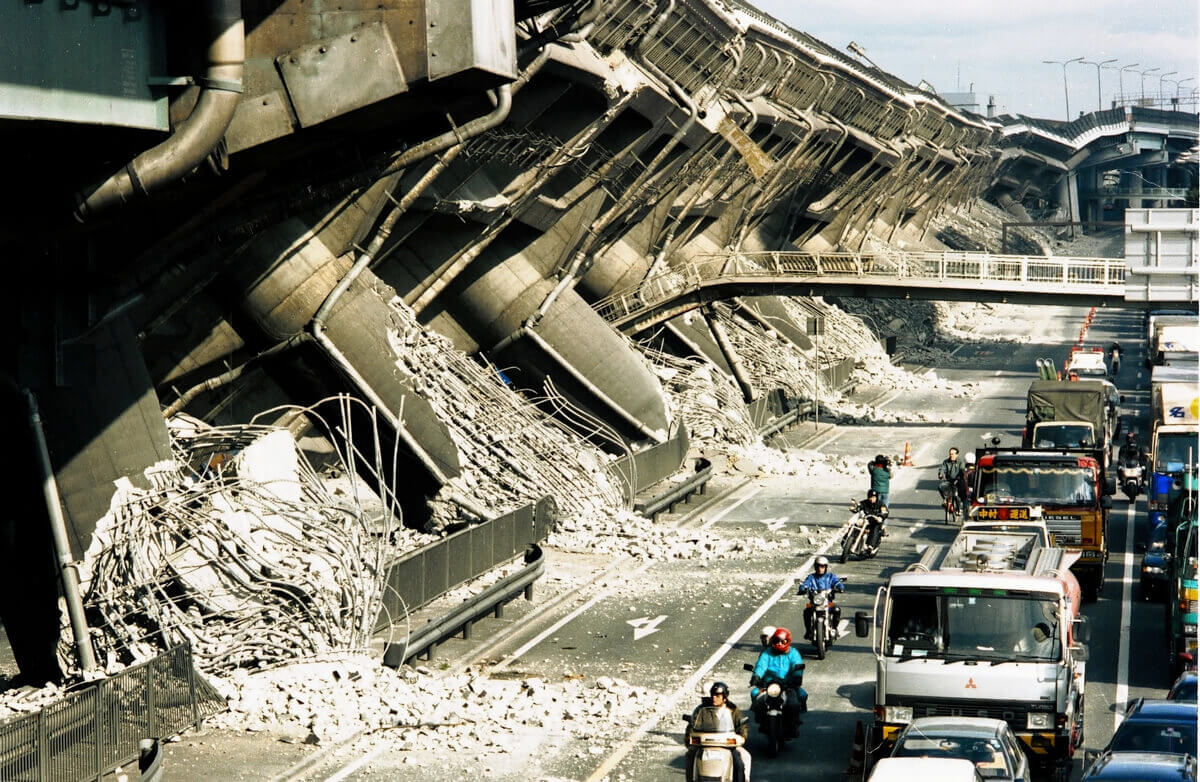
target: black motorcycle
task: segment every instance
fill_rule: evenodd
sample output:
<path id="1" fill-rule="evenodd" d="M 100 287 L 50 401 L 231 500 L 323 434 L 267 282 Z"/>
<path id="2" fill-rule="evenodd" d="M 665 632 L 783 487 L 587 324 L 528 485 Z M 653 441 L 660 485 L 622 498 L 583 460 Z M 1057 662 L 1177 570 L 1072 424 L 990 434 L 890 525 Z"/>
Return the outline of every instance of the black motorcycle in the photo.
<path id="1" fill-rule="evenodd" d="M 838 637 L 838 612 L 835 606 L 833 589 L 817 590 L 809 589 L 807 593 L 807 606 L 812 612 L 812 642 L 816 650 L 816 657 L 820 660 L 824 659 L 827 651 Z"/>
<path id="2" fill-rule="evenodd" d="M 798 728 L 799 723 L 791 724 L 788 719 L 788 713 L 785 707 L 789 691 L 795 693 L 798 700 L 803 704 L 805 699 L 800 695 L 805 664 L 801 663 L 793 669 L 785 682 L 774 676 L 762 680 L 755 676 L 751 677 L 750 686 L 761 688 L 764 695 L 761 708 L 756 706 L 754 710 L 759 731 L 767 740 L 768 754 L 773 757 L 779 753 Z M 745 663 L 744 668 L 752 673 L 755 666 Z"/>
<path id="3" fill-rule="evenodd" d="M 883 520 L 880 516 L 862 512 L 859 505 L 856 503 L 851 505 L 851 510 L 857 514 L 852 518 L 842 539 L 839 561 L 844 564 L 852 556 L 859 558 L 873 557 L 877 553 Z"/>

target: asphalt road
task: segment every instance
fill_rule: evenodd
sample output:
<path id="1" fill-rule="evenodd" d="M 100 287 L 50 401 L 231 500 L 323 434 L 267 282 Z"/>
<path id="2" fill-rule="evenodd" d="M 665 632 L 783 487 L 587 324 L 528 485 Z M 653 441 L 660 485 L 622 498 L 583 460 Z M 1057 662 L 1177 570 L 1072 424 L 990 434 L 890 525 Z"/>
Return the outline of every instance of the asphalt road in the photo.
<path id="1" fill-rule="evenodd" d="M 616 678 L 666 694 L 641 723 L 594 741 L 567 740 L 546 755 L 524 758 L 514 779 L 633 780 L 652 782 L 684 779 L 683 720 L 697 702 L 701 688 L 716 678 L 730 684 L 735 703 L 748 704 L 748 674 L 741 667 L 757 658 L 761 625 L 787 626 L 801 636 L 803 602 L 795 593 L 795 580 L 810 571 L 812 558 L 835 543 L 851 498 L 865 495 L 866 473 L 856 485 L 783 477 L 757 478 L 697 514 L 663 521 L 716 529 L 724 536 L 760 540 L 750 555 L 711 560 L 653 562 L 621 569 L 553 615 L 533 619 L 508 648 L 488 650 L 495 675 L 560 679 L 565 675 Z M 929 368 L 942 378 L 979 383 L 977 396 L 951 399 L 943 390 L 905 391 L 878 403 L 890 410 L 924 413 L 932 422 L 837 426 L 808 446 L 864 464 L 877 452 L 899 454 L 910 443 L 914 466 L 899 468 L 891 489 L 890 534 L 877 558 L 833 567 L 850 585 L 839 601 L 845 620 L 857 610 L 871 610 L 877 587 L 916 559 L 923 546 L 951 541 L 956 530 L 944 523 L 936 491 L 936 467 L 950 446 L 971 450 L 996 434 L 1008 445 L 1019 442 L 1027 385 L 1036 377 L 1035 358 L 1052 357 L 1060 367 L 1087 313 L 1084 309 L 1039 309 L 1034 343 L 985 342 L 963 345 L 951 366 Z M 1141 602 L 1136 582 L 1138 561 L 1131 522 L 1145 520 L 1144 500 L 1131 509 L 1118 494 L 1111 517 L 1107 585 L 1099 601 L 1083 608 L 1093 627 L 1086 696 L 1085 746 L 1105 745 L 1126 700 L 1139 696 L 1157 696 L 1168 686 L 1162 605 Z M 875 665 L 868 639 L 857 639 L 850 626 L 824 661 L 810 657 L 811 646 L 798 640 L 808 665 L 804 683 L 811 697 L 801 734 L 778 758 L 766 758 L 763 740 L 751 729 L 754 780 L 843 779 L 857 720 L 871 720 Z M 1128 350 L 1117 383 L 1127 396 L 1126 414 L 1145 433 L 1148 374 L 1141 366 L 1141 313 L 1100 310 L 1088 336 L 1089 346 L 1119 341 Z M 370 765 L 338 771 L 331 765 L 308 777 L 366 780 L 416 778 L 407 759 L 377 751 Z M 491 778 L 511 778 L 499 769 Z M 805 434 L 794 429 L 785 439 Z"/>

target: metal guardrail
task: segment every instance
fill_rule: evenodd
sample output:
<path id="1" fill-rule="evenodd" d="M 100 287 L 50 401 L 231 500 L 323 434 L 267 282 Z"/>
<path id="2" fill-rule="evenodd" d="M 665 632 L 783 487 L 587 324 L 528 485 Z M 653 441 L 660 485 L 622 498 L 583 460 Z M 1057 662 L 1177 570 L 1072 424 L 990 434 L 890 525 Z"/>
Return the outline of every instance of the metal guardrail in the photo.
<path id="1" fill-rule="evenodd" d="M 1011 286 L 1012 293 L 1027 292 L 1029 285 L 1040 285 L 1043 293 L 1097 293 L 1123 297 L 1126 265 L 1124 259 L 1011 255 L 964 252 L 894 252 L 882 253 L 822 253 L 770 252 L 700 256 L 691 262 L 645 279 L 640 285 L 613 294 L 597 302 L 593 308 L 609 323 L 619 323 L 706 287 L 724 282 L 761 280 L 764 284 L 822 278 L 898 284 L 915 282 L 961 283 L 974 282 L 998 283 L 1003 287 Z"/>
<path id="2" fill-rule="evenodd" d="M 181 644 L 148 661 L 130 667 L 113 676 L 67 693 L 62 699 L 35 712 L 0 722 L 0 780 L 19 782 L 79 782 L 99 780 L 118 766 L 124 766 L 140 756 L 142 740 L 174 735 L 191 726 L 199 727 L 204 719 L 226 709 L 225 700 L 194 670 L 190 647 Z"/>
<path id="3" fill-rule="evenodd" d="M 544 497 L 536 503 L 454 533 L 444 539 L 412 551 L 394 562 L 389 568 L 382 608 L 375 628 L 377 632 L 387 628 L 396 618 L 419 609 L 451 590 L 522 554 L 530 545 L 542 542 L 553 528 L 555 507 L 552 497 Z"/>
<path id="4" fill-rule="evenodd" d="M 653 497 L 635 501 L 633 509 L 646 517 L 653 519 L 656 515 L 693 494 L 703 495 L 706 484 L 711 477 L 713 468 L 709 459 L 701 458 L 696 460 L 694 472 L 688 479 Z"/>
<path id="5" fill-rule="evenodd" d="M 462 633 L 464 638 L 469 638 L 472 626 L 479 619 L 489 615 L 501 617 L 504 605 L 521 593 L 528 599 L 532 599 L 532 585 L 544 572 L 545 556 L 540 547 L 533 543 L 525 553 L 525 568 L 502 579 L 446 614 L 436 618 L 409 633 L 404 642 L 387 644 L 382 663 L 391 667 L 397 667 L 422 654 L 430 658 L 435 654 L 437 644 L 447 638 Z"/>

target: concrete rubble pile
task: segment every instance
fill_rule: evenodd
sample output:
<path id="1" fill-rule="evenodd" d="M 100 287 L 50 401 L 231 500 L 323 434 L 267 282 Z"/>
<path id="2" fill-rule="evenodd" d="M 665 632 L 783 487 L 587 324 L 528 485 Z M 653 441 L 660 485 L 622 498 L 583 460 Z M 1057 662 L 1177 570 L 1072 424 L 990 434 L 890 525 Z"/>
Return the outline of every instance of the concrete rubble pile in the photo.
<path id="1" fill-rule="evenodd" d="M 673 416 L 684 421 L 693 446 L 705 449 L 724 449 L 756 443 L 760 438 L 750 418 L 741 392 L 727 375 L 701 357 L 680 358 L 654 349 L 643 342 L 637 346 L 649 363 L 667 393 Z"/>
<path id="2" fill-rule="evenodd" d="M 368 515 L 356 490 L 330 492 L 287 430 L 263 425 L 216 427 L 172 420 L 175 465 L 158 473 L 151 490 L 119 485 L 109 513 L 100 521 L 80 569 L 84 600 L 102 662 L 108 673 L 151 657 L 166 647 L 188 641 L 199 670 L 219 674 L 242 668 L 263 668 L 323 654 L 367 649 L 380 608 L 386 570 L 400 543 L 375 514 Z M 59 648 L 64 664 L 73 665 L 69 628 L 64 628 Z"/>
<path id="3" fill-rule="evenodd" d="M 829 389 L 817 370 L 814 357 L 806 354 L 777 334 L 768 334 L 758 324 L 744 320 L 722 304 L 713 304 L 713 320 L 721 326 L 728 338 L 749 382 L 757 393 L 762 393 L 781 388 L 788 397 L 796 398 L 809 397 L 812 393 L 814 374 L 817 378 L 818 394 Z"/>
<path id="4" fill-rule="evenodd" d="M 503 384 L 495 367 L 477 363 L 453 347 L 447 338 L 420 325 L 411 309 L 397 298 L 390 301 L 391 315 L 388 336 L 396 365 L 413 378 L 446 427 L 459 450 L 463 473 L 446 483 L 431 504 L 430 532 L 467 519 L 477 521 L 496 517 L 548 495 L 553 495 L 559 512 L 565 515 L 611 514 L 623 504 L 620 479 L 611 472 L 608 458 L 600 449 L 559 424 Z"/>
<path id="5" fill-rule="evenodd" d="M 603 676 L 588 682 L 581 676 L 565 672 L 560 683 L 533 678 L 517 679 L 488 678 L 472 670 L 439 677 L 426 667 L 386 668 L 365 656 L 347 656 L 342 658 L 304 663 L 250 675 L 244 670 L 214 684 L 227 697 L 230 710 L 207 721 L 209 726 L 271 731 L 294 740 L 327 745 L 361 732 L 374 733 L 379 741 L 387 741 L 393 751 L 426 750 L 431 746 L 458 747 L 474 752 L 510 753 L 520 761 L 520 733 L 529 733 L 539 742 L 554 736 L 617 735 L 658 707 L 658 694 L 617 679 Z"/>

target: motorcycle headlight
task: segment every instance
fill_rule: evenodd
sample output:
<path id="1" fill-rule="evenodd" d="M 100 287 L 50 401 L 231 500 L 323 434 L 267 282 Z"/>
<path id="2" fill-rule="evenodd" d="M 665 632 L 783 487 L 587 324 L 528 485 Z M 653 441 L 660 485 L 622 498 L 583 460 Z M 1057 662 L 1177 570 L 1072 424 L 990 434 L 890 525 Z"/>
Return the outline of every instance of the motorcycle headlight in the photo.
<path id="1" fill-rule="evenodd" d="M 1046 712 L 1030 712 L 1027 716 L 1027 729 L 1035 729 L 1044 730 L 1052 728 L 1054 715 Z"/>
<path id="2" fill-rule="evenodd" d="M 780 684 L 776 682 L 771 682 L 766 688 L 766 693 L 769 697 L 776 698 L 780 696 L 782 692 L 782 688 Z"/>
<path id="3" fill-rule="evenodd" d="M 885 722 L 892 723 L 908 723 L 912 721 L 913 717 L 913 711 L 912 707 L 893 706 L 885 706 Z"/>

